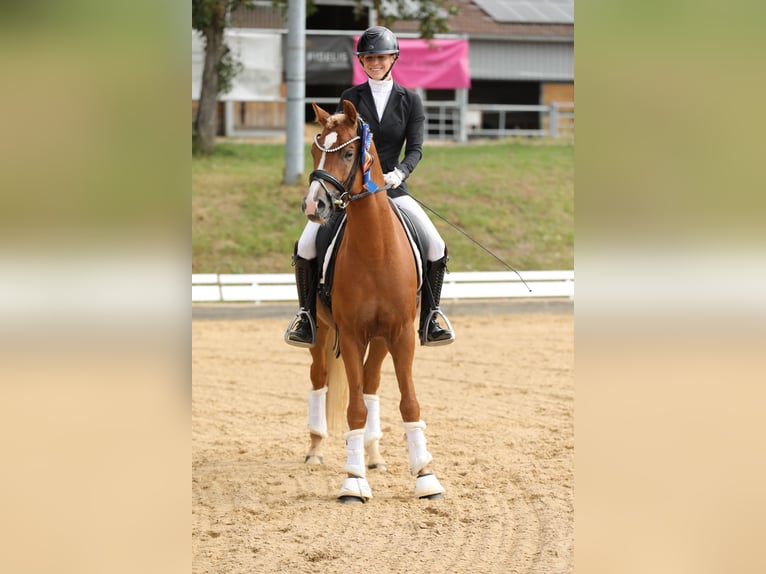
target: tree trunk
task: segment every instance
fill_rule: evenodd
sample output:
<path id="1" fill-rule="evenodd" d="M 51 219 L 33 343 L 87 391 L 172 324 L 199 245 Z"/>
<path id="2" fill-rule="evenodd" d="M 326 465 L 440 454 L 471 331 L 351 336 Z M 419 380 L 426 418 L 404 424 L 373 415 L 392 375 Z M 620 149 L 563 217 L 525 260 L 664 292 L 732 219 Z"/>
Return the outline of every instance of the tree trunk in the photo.
<path id="1" fill-rule="evenodd" d="M 218 65 L 223 55 L 224 45 L 224 27 L 211 26 L 203 31 L 206 42 L 205 56 L 200 97 L 195 125 L 199 152 L 205 155 L 209 155 L 213 152 L 216 132 L 218 84 L 219 86 Z"/>

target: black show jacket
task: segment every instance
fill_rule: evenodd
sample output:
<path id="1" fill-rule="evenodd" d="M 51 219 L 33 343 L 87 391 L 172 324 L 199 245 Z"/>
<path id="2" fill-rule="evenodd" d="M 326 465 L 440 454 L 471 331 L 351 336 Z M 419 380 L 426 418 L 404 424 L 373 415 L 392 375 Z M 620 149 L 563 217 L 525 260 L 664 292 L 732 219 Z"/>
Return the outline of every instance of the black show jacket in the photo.
<path id="1" fill-rule="evenodd" d="M 344 99 L 353 103 L 362 119 L 369 124 L 384 174 L 398 168 L 404 173 L 405 179 L 412 173 L 421 159 L 424 136 L 425 116 L 422 102 L 418 94 L 395 83 L 395 81 L 381 121 L 379 121 L 370 85 L 366 82 L 345 90 L 341 96 L 337 111 L 342 112 Z M 409 191 L 405 181 L 397 188 L 386 191 L 391 198 L 404 195 Z M 406 141 L 404 158 L 399 162 L 399 156 Z"/>

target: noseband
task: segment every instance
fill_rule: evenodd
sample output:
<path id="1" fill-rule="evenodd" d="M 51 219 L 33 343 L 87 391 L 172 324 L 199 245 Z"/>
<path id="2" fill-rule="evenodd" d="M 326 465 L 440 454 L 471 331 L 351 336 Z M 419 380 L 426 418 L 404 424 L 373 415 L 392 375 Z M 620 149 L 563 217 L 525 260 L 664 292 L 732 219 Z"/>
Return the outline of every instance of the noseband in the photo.
<path id="1" fill-rule="evenodd" d="M 326 193 L 331 197 L 334 195 L 329 191 L 324 182 L 328 182 L 340 192 L 338 199 L 333 199 L 333 206 L 334 210 L 341 209 L 345 209 L 350 202 L 372 194 L 373 192 L 367 191 L 352 196 L 350 192 L 353 186 L 359 166 L 358 164 L 362 155 L 362 145 L 356 152 L 351 171 L 346 179 L 346 183 L 343 183 L 326 170 L 320 169 L 312 171 L 309 175 L 309 184 L 317 180 Z M 357 135 L 339 145 L 332 148 L 325 148 L 319 142 L 320 133 L 315 136 L 314 143 L 320 151 L 327 153 L 331 153 L 339 151 L 354 142 L 361 139 L 364 123 L 359 117 L 357 120 Z M 378 188 L 378 192 L 384 188 Z"/>

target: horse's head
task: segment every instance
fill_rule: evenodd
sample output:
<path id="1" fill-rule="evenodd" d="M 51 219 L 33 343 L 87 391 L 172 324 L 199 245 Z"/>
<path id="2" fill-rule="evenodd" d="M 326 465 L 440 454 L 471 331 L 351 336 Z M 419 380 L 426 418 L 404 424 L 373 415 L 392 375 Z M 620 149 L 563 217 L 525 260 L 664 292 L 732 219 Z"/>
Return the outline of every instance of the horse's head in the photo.
<path id="1" fill-rule="evenodd" d="M 357 111 L 353 104 L 344 99 L 342 113 L 332 115 L 312 102 L 316 117 L 316 121 L 323 127 L 323 131 L 316 136 L 311 151 L 315 168 L 309 176 L 309 189 L 303 201 L 303 212 L 312 221 L 323 223 L 328 219 L 335 209 L 344 207 L 352 194 L 361 188 L 361 181 L 356 176 L 359 169 L 359 155 L 361 145 Z"/>

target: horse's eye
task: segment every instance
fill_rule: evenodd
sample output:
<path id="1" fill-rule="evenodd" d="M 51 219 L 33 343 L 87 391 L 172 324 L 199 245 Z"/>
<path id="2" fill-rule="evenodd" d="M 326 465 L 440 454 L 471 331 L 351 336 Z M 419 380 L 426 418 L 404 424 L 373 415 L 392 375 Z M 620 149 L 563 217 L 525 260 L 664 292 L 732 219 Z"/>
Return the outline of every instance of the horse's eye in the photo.
<path id="1" fill-rule="evenodd" d="M 354 158 L 354 154 L 353 150 L 346 150 L 343 156 L 344 160 L 349 161 Z"/>

